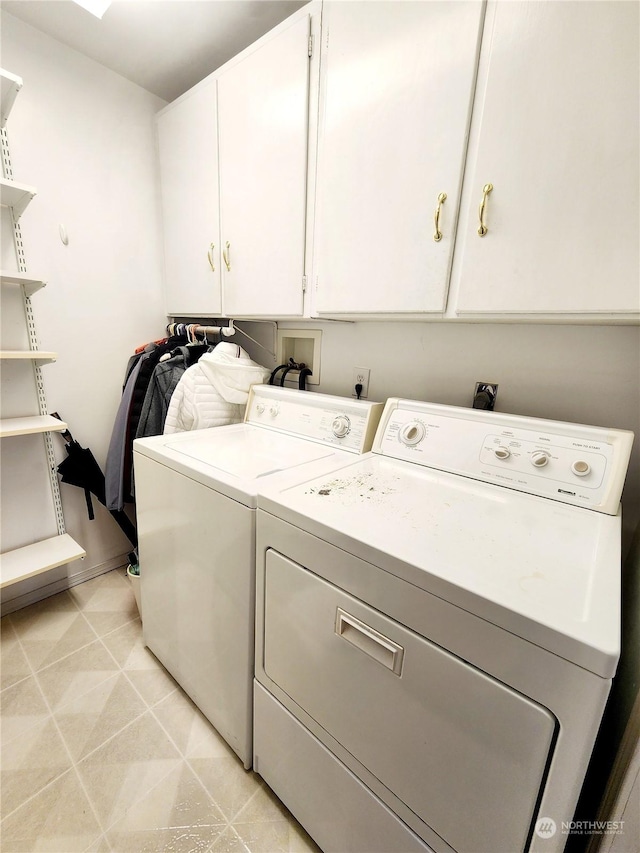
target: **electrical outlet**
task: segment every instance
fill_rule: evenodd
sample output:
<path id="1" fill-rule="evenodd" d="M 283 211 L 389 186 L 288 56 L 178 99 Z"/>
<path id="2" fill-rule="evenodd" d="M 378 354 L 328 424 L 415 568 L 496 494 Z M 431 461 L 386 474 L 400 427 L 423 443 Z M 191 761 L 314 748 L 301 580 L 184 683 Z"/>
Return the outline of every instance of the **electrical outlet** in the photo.
<path id="1" fill-rule="evenodd" d="M 363 399 L 368 397 L 368 392 L 370 373 L 370 368 L 353 367 L 353 374 L 351 396 L 357 397 L 355 388 L 356 384 L 362 384 L 362 390 L 359 397 Z"/>

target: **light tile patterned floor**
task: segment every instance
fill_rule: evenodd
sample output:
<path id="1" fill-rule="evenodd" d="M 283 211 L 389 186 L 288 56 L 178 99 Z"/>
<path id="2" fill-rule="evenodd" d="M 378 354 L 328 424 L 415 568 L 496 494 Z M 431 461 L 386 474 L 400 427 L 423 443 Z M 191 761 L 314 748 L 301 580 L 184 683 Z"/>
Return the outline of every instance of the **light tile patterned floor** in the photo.
<path id="1" fill-rule="evenodd" d="M 3 853 L 46 851 L 50 853 L 114 853 L 158 851 L 212 853 L 317 853 L 318 849 L 256 773 L 244 771 L 241 762 L 142 643 L 142 631 L 132 591 L 124 570 L 113 571 L 1 619 L 1 664 L 0 721 L 1 725 L 0 844 Z"/>

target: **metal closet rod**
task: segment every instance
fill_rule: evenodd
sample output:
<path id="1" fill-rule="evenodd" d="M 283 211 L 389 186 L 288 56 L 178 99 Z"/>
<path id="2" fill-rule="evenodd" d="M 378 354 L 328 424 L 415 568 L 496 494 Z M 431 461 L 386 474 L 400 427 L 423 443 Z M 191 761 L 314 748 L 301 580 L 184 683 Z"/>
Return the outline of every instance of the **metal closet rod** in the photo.
<path id="1" fill-rule="evenodd" d="M 166 330 L 169 335 L 176 334 L 177 327 L 182 326 L 189 329 L 192 334 L 203 335 L 209 337 L 229 337 L 234 335 L 236 331 L 242 331 L 234 327 L 232 322 L 227 326 L 207 326 L 195 323 L 171 323 L 167 325 Z"/>
<path id="2" fill-rule="evenodd" d="M 236 332 L 239 333 L 266 352 L 274 359 L 276 354 L 235 324 L 235 320 L 230 319 L 227 326 L 208 326 L 195 323 L 172 323 L 167 325 L 166 329 L 168 334 L 174 334 L 176 326 L 181 325 L 189 327 L 194 335 L 200 334 L 207 338 L 211 336 L 220 338 L 233 336 Z"/>

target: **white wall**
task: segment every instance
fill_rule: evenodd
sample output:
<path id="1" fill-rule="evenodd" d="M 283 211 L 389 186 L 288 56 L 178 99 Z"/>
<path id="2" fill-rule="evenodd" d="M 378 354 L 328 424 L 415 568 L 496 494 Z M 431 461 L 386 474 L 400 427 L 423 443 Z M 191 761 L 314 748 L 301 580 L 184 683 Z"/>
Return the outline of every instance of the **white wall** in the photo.
<path id="1" fill-rule="evenodd" d="M 471 406 L 475 381 L 499 383 L 496 411 L 631 430 L 637 434 L 623 498 L 625 537 L 625 552 L 640 515 L 640 331 L 639 327 L 379 322 L 375 323 L 310 322 L 307 327 L 322 329 L 321 379 L 318 391 L 334 394 L 351 394 L 352 367 L 370 367 L 369 400 L 382 400 L 394 396 L 460 406 Z M 296 328 L 299 323 L 280 323 L 280 328 Z"/>
<path id="2" fill-rule="evenodd" d="M 7 14 L 2 14 L 2 67 L 23 77 L 24 83 L 7 125 L 15 180 L 35 186 L 39 193 L 21 219 L 29 274 L 47 279 L 49 285 L 33 297 L 40 348 L 58 351 L 58 362 L 44 368 L 49 411 L 58 410 L 82 445 L 89 446 L 103 467 L 128 356 L 141 342 L 160 337 L 166 322 L 162 300 L 160 214 L 154 118 L 164 101 Z M 87 551 L 86 559 L 50 573 L 35 582 L 17 584 L 5 591 L 5 601 L 38 585 L 88 573 L 122 563 L 130 546 L 109 514 L 95 501 L 96 521 L 88 522 L 83 493 L 72 486 L 61 486 L 67 530 Z M 39 465 L 37 452 L 28 453 L 23 439 L 3 442 L 3 551 L 43 536 L 53 523 L 50 509 L 30 512 L 30 505 L 41 504 L 42 487 L 32 488 L 27 468 Z M 5 299 L 4 348 L 10 348 L 22 321 Z M 20 396 L 19 377 L 4 371 L 5 408 L 11 408 L 12 394 Z M 12 249 L 3 228 L 2 268 L 16 268 Z M 69 235 L 69 246 L 63 246 L 57 230 L 63 223 Z M 53 436 L 60 459 L 65 456 L 62 438 Z"/>

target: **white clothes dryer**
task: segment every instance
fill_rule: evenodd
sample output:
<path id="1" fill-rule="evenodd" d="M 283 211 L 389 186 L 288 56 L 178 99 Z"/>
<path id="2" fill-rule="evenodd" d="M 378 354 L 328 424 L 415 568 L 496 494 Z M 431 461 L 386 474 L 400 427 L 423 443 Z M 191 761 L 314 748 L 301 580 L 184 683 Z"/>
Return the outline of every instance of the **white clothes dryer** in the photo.
<path id="1" fill-rule="evenodd" d="M 252 684 L 254 665 L 255 559 L 255 521 L 256 497 L 259 484 L 283 471 L 322 459 L 336 463 L 370 449 L 383 404 L 261 385 L 252 387 L 243 424 L 135 440 L 134 449 L 143 631 L 143 640 L 249 768 L 252 760 Z"/>
<path id="2" fill-rule="evenodd" d="M 333 467 L 319 463 L 262 489 L 258 497 L 256 657 L 254 767 L 326 853 L 431 851 L 437 853 L 514 853 L 563 850 L 619 655 L 621 495 L 633 433 L 395 399 L 387 402 L 371 453 Z"/>

